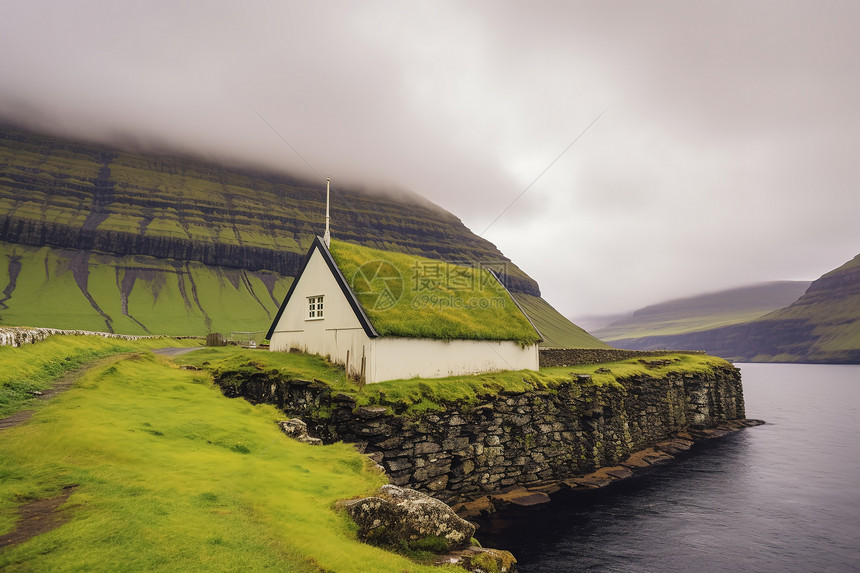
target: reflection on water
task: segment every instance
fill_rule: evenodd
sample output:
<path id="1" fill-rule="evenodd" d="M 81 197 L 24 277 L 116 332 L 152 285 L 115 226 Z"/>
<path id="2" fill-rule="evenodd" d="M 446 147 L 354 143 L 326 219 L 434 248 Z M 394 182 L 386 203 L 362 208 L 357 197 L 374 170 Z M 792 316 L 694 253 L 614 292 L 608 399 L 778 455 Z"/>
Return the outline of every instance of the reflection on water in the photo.
<path id="1" fill-rule="evenodd" d="M 701 444 L 670 464 L 650 468 L 640 476 L 599 491 L 557 493 L 549 505 L 508 513 L 482 523 L 478 536 L 485 545 L 511 550 L 519 560 L 521 572 L 616 571 L 860 571 L 860 435 L 856 413 L 860 404 L 860 366 L 747 364 L 741 365 L 748 417 L 765 419 L 769 423 Z"/>

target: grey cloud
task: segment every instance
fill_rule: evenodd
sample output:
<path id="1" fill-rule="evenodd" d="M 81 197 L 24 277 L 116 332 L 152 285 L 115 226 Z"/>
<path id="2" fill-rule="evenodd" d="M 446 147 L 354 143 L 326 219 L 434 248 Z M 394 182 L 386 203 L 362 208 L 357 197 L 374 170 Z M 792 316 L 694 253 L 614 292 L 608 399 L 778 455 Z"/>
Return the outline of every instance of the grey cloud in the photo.
<path id="1" fill-rule="evenodd" d="M 624 311 L 663 299 L 751 282 L 784 278 L 813 278 L 857 254 L 860 238 L 854 216 L 860 206 L 856 152 L 860 137 L 859 6 L 854 2 L 566 2 L 278 2 L 76 2 L 8 0 L 0 10 L 0 115 L 63 133 L 267 166 L 305 176 L 330 175 L 335 182 L 377 189 L 410 189 L 453 212 L 480 233 L 589 122 L 608 106 L 608 113 L 487 232 L 487 237 L 538 279 L 553 304 L 569 315 Z M 301 159 L 265 124 L 269 123 L 302 155 Z"/>

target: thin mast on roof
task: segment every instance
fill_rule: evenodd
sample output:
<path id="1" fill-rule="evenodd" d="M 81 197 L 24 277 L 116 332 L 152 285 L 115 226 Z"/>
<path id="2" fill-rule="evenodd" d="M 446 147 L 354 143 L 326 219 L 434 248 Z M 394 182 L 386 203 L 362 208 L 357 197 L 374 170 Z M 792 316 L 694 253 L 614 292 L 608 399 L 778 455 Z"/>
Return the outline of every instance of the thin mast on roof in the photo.
<path id="1" fill-rule="evenodd" d="M 330 221 L 329 210 L 330 188 L 330 178 L 327 177 L 326 213 L 325 218 L 325 230 L 323 238 L 324 243 L 326 247 L 330 247 Z"/>

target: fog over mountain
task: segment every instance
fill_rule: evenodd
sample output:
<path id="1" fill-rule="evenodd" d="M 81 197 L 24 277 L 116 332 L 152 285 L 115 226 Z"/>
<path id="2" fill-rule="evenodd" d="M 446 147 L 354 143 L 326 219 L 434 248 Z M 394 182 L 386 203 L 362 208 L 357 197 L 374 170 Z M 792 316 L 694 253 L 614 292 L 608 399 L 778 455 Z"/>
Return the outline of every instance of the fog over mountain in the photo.
<path id="1" fill-rule="evenodd" d="M 539 281 L 545 298 L 568 316 L 628 311 L 662 300 L 767 280 L 813 279 L 854 256 L 860 244 L 860 168 L 855 156 L 860 144 L 860 5 L 855 2 L 488 2 L 244 2 L 78 2 L 6 0 L 0 10 L 0 118 L 32 128 L 149 150 L 192 153 L 211 159 L 263 166 L 338 185 L 417 193 L 457 215 Z"/>

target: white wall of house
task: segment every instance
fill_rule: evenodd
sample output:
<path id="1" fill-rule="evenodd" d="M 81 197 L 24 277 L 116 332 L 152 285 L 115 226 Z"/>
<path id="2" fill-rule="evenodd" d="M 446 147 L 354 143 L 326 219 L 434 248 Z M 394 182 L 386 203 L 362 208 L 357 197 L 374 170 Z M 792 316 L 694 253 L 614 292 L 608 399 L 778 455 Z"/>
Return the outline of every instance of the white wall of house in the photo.
<path id="1" fill-rule="evenodd" d="M 369 383 L 417 377 L 432 378 L 506 370 L 538 369 L 538 345 L 523 346 L 513 341 L 440 340 L 392 337 L 368 337 L 319 250 L 314 250 L 270 339 L 270 350 L 275 351 L 288 351 L 294 348 L 304 352 L 328 357 L 336 364 L 347 365 L 350 375 L 357 377 L 361 374 L 361 357 L 365 356 L 365 381 Z M 323 296 L 323 318 L 308 317 L 308 298 Z"/>
<path id="2" fill-rule="evenodd" d="M 449 341 L 426 339 L 391 337 L 381 337 L 372 340 L 366 371 L 367 383 L 396 379 L 406 379 L 415 377 L 432 378 L 508 370 L 538 370 L 538 348 L 535 344 L 522 347 L 519 343 L 510 341 L 454 340 Z"/>

